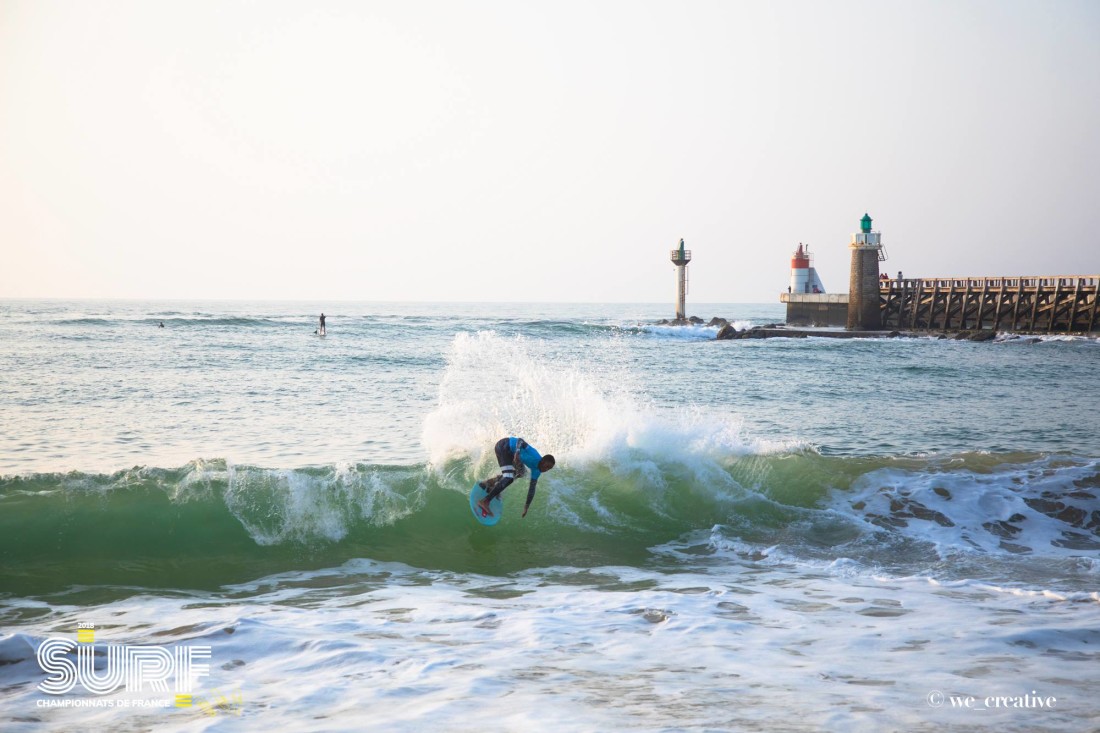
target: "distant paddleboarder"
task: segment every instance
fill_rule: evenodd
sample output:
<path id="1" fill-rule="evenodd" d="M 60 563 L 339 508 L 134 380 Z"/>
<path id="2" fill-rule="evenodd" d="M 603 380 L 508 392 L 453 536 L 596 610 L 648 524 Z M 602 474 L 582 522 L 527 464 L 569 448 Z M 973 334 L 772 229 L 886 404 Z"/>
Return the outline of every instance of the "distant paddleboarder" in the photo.
<path id="1" fill-rule="evenodd" d="M 323 312 L 321 312 L 319 320 L 319 326 L 318 333 L 322 336 L 326 334 L 326 318 Z"/>
<path id="2" fill-rule="evenodd" d="M 505 437 L 496 443 L 495 452 L 502 474 L 478 483 L 488 493 L 477 505 L 491 517 L 490 502 L 498 496 L 518 477 L 522 477 L 527 467 L 531 470 L 528 494 L 522 516 L 525 517 L 535 494 L 537 482 L 540 475 L 552 469 L 555 465 L 554 457 L 548 454 L 544 456 L 520 437 Z"/>

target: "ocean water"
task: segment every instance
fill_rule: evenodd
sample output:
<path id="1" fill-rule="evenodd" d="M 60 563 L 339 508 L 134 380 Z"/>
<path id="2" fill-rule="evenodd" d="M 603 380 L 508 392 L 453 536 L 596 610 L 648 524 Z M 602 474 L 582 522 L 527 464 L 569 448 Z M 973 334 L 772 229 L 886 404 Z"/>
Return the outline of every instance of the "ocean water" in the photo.
<path id="1" fill-rule="evenodd" d="M 929 338 L 714 340 L 716 328 L 655 326 L 667 304 L 612 305 L 87 301 L 0 301 L 0 730 L 738 730 L 783 731 L 1095 730 L 1100 724 L 1100 342 L 1083 338 L 1002 338 L 983 344 Z M 470 484 L 495 473 L 493 443 L 518 434 L 559 462 L 541 481 L 529 515 L 520 518 L 527 480 L 505 491 L 505 518 L 494 528 L 477 525 L 466 504 Z M 741 328 L 783 320 L 780 305 L 718 304 L 692 307 L 695 315 L 727 317 Z M 131 651 L 136 648 L 165 651 L 139 673 Z M 196 674 L 180 672 L 186 650 L 200 650 Z M 329 317 L 326 337 L 314 334 L 320 310 Z"/>

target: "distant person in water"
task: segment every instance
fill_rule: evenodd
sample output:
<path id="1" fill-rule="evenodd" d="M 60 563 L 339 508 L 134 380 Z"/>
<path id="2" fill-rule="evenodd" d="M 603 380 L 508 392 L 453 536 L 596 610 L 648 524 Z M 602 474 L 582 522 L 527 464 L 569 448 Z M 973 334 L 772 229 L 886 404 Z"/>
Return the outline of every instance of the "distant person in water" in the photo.
<path id="1" fill-rule="evenodd" d="M 161 321 L 158 326 L 159 328 L 163 328 L 165 327 L 163 321 Z"/>
<path id="2" fill-rule="evenodd" d="M 319 328 L 318 332 L 321 336 L 326 334 L 326 318 L 323 312 L 322 312 L 319 319 Z"/>
<path id="3" fill-rule="evenodd" d="M 528 467 L 531 471 L 528 493 L 522 516 L 526 516 L 536 491 L 537 482 L 541 474 L 551 470 L 555 465 L 554 457 L 548 454 L 544 456 L 520 437 L 505 437 L 496 443 L 495 452 L 502 474 L 481 482 L 478 485 L 487 492 L 487 496 L 478 502 L 478 506 L 485 511 L 488 516 L 493 516 L 489 506 L 491 501 L 501 494 L 517 477 L 522 477 Z"/>

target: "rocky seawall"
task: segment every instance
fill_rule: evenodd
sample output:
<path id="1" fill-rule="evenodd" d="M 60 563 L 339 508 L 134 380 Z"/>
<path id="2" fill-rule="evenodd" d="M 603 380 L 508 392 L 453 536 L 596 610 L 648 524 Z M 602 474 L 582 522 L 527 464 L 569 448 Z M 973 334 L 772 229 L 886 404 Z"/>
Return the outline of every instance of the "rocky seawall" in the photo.
<path id="1" fill-rule="evenodd" d="M 967 330 L 955 332 L 909 330 L 905 331 L 892 330 L 866 331 L 815 328 L 811 329 L 790 328 L 782 324 L 775 323 L 738 330 L 726 318 L 714 317 L 707 321 L 695 316 L 685 319 L 663 319 L 655 325 L 672 326 L 705 326 L 718 328 L 716 340 L 758 339 L 769 338 L 805 338 L 809 337 L 849 339 L 856 338 L 925 338 L 933 336 L 943 339 L 966 340 L 978 342 L 991 341 L 996 338 L 997 332 L 990 330 Z"/>

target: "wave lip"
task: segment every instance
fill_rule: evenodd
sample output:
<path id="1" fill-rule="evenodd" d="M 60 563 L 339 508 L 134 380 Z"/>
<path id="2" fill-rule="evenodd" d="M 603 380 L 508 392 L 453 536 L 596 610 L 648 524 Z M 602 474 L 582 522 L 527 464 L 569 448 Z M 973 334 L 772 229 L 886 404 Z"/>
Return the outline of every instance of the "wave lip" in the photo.
<path id="1" fill-rule="evenodd" d="M 327 567 L 358 557 L 425 568 L 494 574 L 551 566 L 640 565 L 659 555 L 691 563 L 730 552 L 742 559 L 806 564 L 847 572 L 856 564 L 897 576 L 924 574 L 949 580 L 973 571 L 1002 584 L 1005 578 L 1095 575 L 1100 541 L 1100 462 L 1061 456 L 976 457 L 889 459 L 827 457 L 805 449 L 756 452 L 735 437 L 669 445 L 623 435 L 574 455 L 541 480 L 532 515 L 520 520 L 525 484 L 505 495 L 505 520 L 490 532 L 472 520 L 466 497 L 471 482 L 496 470 L 492 457 L 452 458 L 443 465 L 393 466 L 363 464 L 283 470 L 232 464 L 222 460 L 196 461 L 176 469 L 137 468 L 112 474 L 38 474 L 0 479 L 0 588 L 25 596 L 82 585 L 208 588 L 279 572 Z M 670 543 L 679 548 L 670 554 L 657 549 Z"/>

